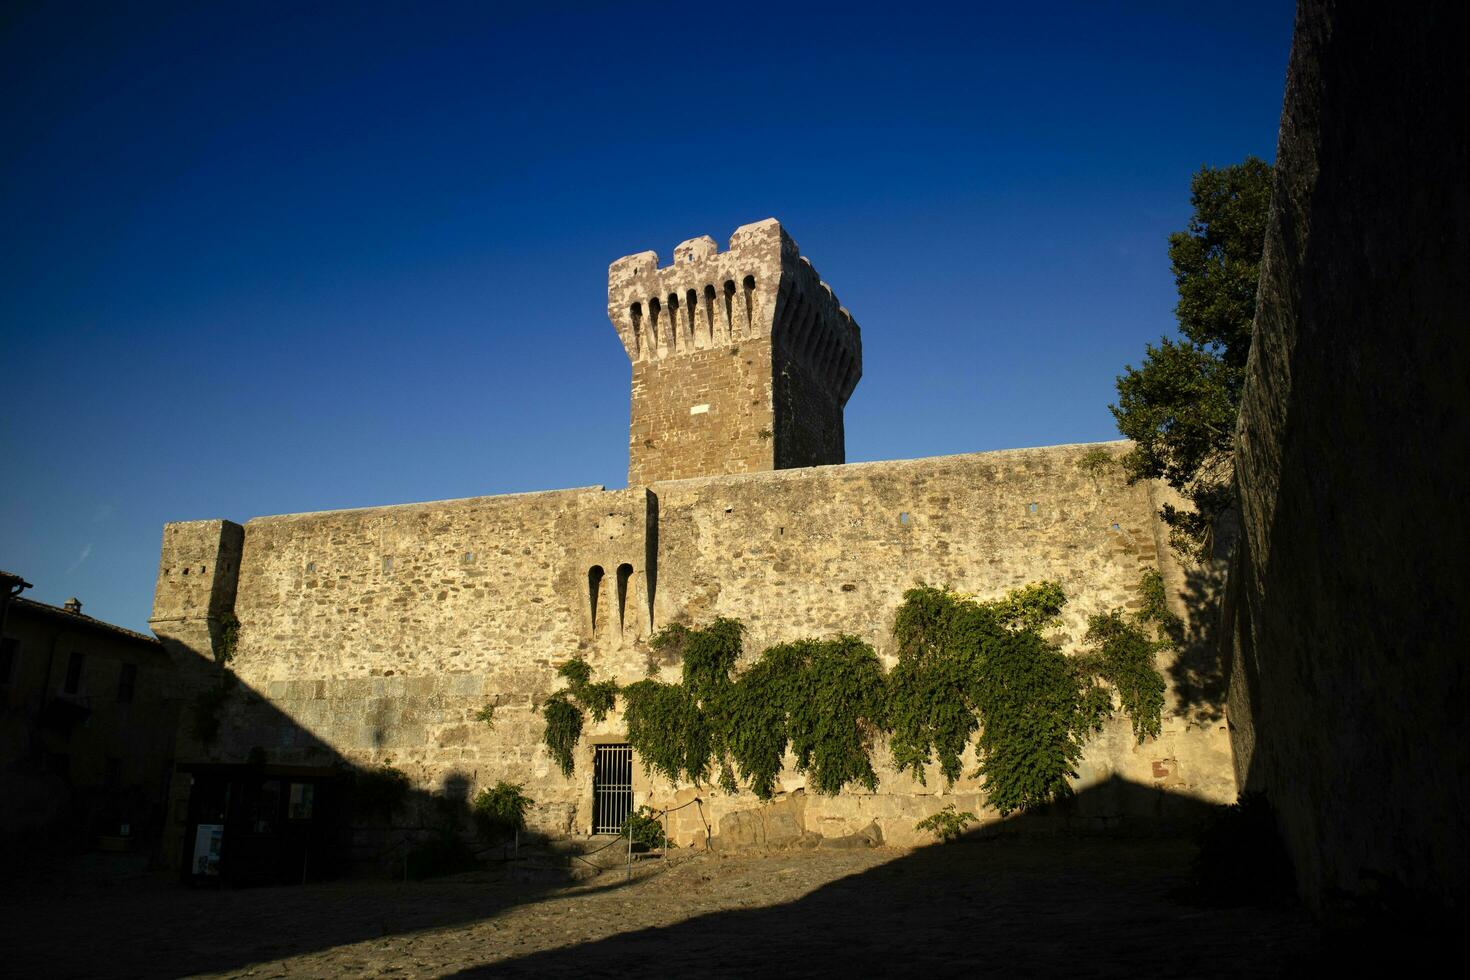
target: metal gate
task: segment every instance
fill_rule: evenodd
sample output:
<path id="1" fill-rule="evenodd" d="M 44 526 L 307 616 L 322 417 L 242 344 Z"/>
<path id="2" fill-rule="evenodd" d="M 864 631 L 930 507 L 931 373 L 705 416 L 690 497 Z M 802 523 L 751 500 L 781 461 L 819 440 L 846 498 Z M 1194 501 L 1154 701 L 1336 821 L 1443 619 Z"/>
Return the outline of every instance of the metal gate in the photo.
<path id="1" fill-rule="evenodd" d="M 627 744 L 595 745 L 594 762 L 594 777 L 593 834 L 615 834 L 620 832 L 624 822 L 632 810 L 633 799 L 632 786 L 632 757 L 631 746 Z"/>

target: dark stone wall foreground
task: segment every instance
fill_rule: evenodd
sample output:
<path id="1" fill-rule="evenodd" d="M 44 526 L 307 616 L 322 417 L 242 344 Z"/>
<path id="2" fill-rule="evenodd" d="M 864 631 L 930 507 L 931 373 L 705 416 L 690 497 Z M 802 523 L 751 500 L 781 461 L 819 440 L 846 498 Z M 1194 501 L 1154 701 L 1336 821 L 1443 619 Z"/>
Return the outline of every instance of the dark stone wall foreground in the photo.
<path id="1" fill-rule="evenodd" d="M 1360 902 L 1464 904 L 1470 857 L 1467 741 L 1470 519 L 1470 245 L 1470 63 L 1463 46 L 1465 15 L 1452 3 L 1379 5 L 1309 1 L 1299 6 L 1280 133 L 1276 183 L 1238 439 L 1238 472 L 1244 531 L 1231 581 L 1231 724 L 1242 788 L 1264 790 L 1275 804 L 1305 897 L 1319 909 Z"/>

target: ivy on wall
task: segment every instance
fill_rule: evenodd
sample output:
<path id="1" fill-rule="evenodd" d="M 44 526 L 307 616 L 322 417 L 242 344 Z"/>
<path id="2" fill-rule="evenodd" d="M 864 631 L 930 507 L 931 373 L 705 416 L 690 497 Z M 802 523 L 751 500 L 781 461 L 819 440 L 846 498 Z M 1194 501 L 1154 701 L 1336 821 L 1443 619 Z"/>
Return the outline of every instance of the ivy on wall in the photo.
<path id="1" fill-rule="evenodd" d="M 574 659 L 558 670 L 567 684 L 544 703 L 545 743 L 568 777 L 587 710 L 600 722 L 622 694 L 627 739 L 649 773 L 701 785 L 714 778 L 730 793 L 743 781 L 762 800 L 772 796 L 788 750 L 814 791 L 832 796 L 853 783 L 874 791 L 879 781 L 871 757 L 877 739 L 886 735 L 895 768 L 925 781 L 925 768 L 936 760 L 948 786 L 961 777 L 964 750 L 974 741 L 988 802 L 1002 814 L 1033 808 L 1065 795 L 1086 741 L 1113 715 L 1115 695 L 1139 740 L 1160 734 L 1165 686 L 1153 661 L 1178 625 L 1165 605 L 1162 578 L 1149 571 L 1140 583 L 1138 612 L 1111 611 L 1090 617 L 1081 655 L 1070 657 L 1042 633 L 1056 624 L 1067 597 L 1057 582 L 1035 582 L 990 602 L 981 600 L 922 584 L 906 592 L 894 622 L 899 662 L 886 674 L 871 646 L 852 636 L 774 645 L 738 673 L 744 626 L 724 618 L 699 629 L 671 624 L 652 639 L 655 650 L 682 663 L 678 684 L 649 677 L 620 690 L 612 681 L 593 683 L 587 662 Z"/>
<path id="2" fill-rule="evenodd" d="M 543 740 L 564 776 L 570 778 L 575 772 L 574 752 L 584 727 L 585 713 L 591 712 L 595 723 L 600 723 L 615 706 L 618 687 L 615 681 L 591 682 L 591 667 L 581 658 L 574 658 L 558 668 L 558 674 L 565 682 L 565 686 L 548 697 L 541 709 L 545 726 Z"/>

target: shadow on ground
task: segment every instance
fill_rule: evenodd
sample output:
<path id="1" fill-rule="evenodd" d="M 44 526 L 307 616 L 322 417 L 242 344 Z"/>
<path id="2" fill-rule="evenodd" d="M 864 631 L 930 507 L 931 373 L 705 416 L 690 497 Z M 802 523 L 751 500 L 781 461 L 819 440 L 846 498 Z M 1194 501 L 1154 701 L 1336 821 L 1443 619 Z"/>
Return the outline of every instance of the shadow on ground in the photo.
<path id="1" fill-rule="evenodd" d="M 1318 955 L 1318 930 L 1297 907 L 1212 907 L 1195 886 L 1191 867 L 1197 849 L 1189 837 L 1128 836 L 1086 837 L 1059 832 L 1068 817 L 1096 806 L 1088 794 L 1146 797 L 1178 826 L 1214 809 L 1190 798 L 1116 780 L 1041 812 L 973 831 L 951 844 L 920 849 L 826 884 L 792 902 L 696 915 L 663 927 L 634 929 L 601 939 L 462 970 L 463 977 L 622 975 L 646 971 L 662 962 L 700 962 L 702 972 L 733 976 L 817 974 L 947 976 L 965 974 L 1069 976 L 1273 976 L 1286 972 L 1308 972 Z"/>
<path id="2" fill-rule="evenodd" d="M 1287 909 L 1214 909 L 1185 898 L 1194 846 L 1182 837 L 1081 837 L 1056 830 L 1092 804 L 1086 793 L 1055 811 L 975 831 L 955 844 L 909 852 L 823 849 L 753 857 L 687 857 L 662 875 L 647 867 L 629 884 L 618 869 L 568 891 L 557 874 L 491 873 L 428 882 L 342 881 L 300 886 L 193 891 L 155 878 L 84 890 L 53 882 L 43 894 L 8 895 L 3 913 L 13 935 L 24 937 L 6 963 L 18 975 L 109 976 L 233 973 L 276 960 L 268 975 L 612 975 L 665 969 L 661 964 L 684 963 L 716 975 L 853 973 L 857 975 L 975 973 L 1103 975 L 1269 975 L 1311 956 L 1316 932 L 1300 913 Z M 1208 808 L 1149 787 L 1113 783 L 1096 793 L 1146 795 L 1175 816 Z"/>

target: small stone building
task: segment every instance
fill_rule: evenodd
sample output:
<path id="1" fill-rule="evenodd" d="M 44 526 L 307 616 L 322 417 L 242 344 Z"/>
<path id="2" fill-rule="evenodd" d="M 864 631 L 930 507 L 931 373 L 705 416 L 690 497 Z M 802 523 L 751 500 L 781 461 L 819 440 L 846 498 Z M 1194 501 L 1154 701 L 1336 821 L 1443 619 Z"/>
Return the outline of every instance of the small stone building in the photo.
<path id="1" fill-rule="evenodd" d="M 988 598 L 1042 578 L 1062 582 L 1070 597 L 1058 639 L 1075 647 L 1089 614 L 1129 605 L 1142 570 L 1160 569 L 1176 610 L 1203 632 L 1215 571 L 1176 563 L 1156 516 L 1165 488 L 1125 482 L 1118 467 L 1086 465 L 1124 444 L 1076 445 L 845 465 L 843 409 L 863 371 L 860 328 L 776 220 L 737 228 L 724 252 L 707 236 L 683 242 L 665 268 L 652 251 L 621 258 L 609 267 L 608 312 L 632 365 L 628 488 L 591 487 L 330 512 L 167 524 L 150 625 L 204 690 L 217 683 L 224 627 L 239 625 L 225 652 L 238 684 L 220 710 L 218 735 L 207 743 L 184 739 L 186 763 L 239 763 L 253 752 L 271 766 L 314 767 L 392 765 L 408 773 L 422 793 L 462 795 L 502 779 L 523 784 L 536 803 L 531 823 L 550 834 L 602 831 L 594 791 L 622 794 L 622 806 L 700 801 L 672 819 L 673 836 L 682 844 L 747 827 L 773 804 L 798 821 L 802 833 L 841 837 L 862 830 L 892 842 L 914 841 L 914 822 L 948 802 L 987 815 L 978 780 L 966 777 L 946 794 L 936 772 L 924 785 L 880 765 L 879 790 L 830 798 L 802 793 L 803 780 L 788 768 L 776 803 L 648 778 L 635 760 L 623 767 L 621 718 L 616 712 L 584 733 L 575 776 L 564 778 L 543 747 L 539 703 L 560 686 L 556 666 L 580 654 L 601 677 L 630 683 L 653 671 L 674 680 L 680 666 L 656 658 L 649 637 L 669 622 L 699 626 L 724 615 L 746 624 L 745 656 L 794 638 L 857 634 L 891 664 L 893 616 L 905 590 L 923 581 Z M 1070 819 L 1099 827 L 1170 812 L 1176 801 L 1229 801 L 1236 792 L 1212 654 L 1184 653 L 1166 668 L 1171 694 L 1161 737 L 1137 745 L 1125 720 L 1114 723 L 1088 746 Z M 492 705 L 493 725 L 476 718 Z"/>

